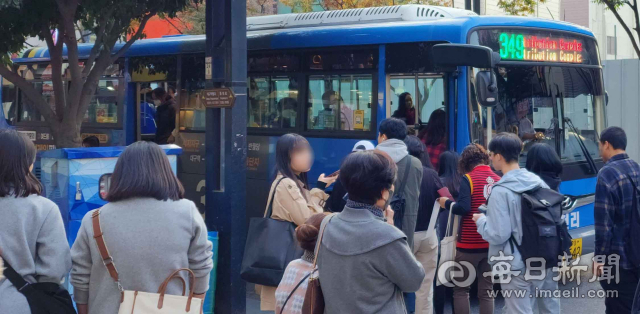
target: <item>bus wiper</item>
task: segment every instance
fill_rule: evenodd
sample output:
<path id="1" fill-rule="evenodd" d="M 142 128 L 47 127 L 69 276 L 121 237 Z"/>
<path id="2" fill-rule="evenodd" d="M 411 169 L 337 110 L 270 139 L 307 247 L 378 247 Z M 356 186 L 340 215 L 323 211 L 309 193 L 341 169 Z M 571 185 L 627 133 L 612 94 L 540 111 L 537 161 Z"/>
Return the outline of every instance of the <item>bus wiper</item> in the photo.
<path id="1" fill-rule="evenodd" d="M 577 129 L 573 124 L 570 118 L 566 117 L 565 116 L 564 121 L 564 122 L 568 124 L 578 141 L 578 143 L 588 163 L 594 174 L 598 174 L 598 170 L 596 165 L 588 150 Z"/>

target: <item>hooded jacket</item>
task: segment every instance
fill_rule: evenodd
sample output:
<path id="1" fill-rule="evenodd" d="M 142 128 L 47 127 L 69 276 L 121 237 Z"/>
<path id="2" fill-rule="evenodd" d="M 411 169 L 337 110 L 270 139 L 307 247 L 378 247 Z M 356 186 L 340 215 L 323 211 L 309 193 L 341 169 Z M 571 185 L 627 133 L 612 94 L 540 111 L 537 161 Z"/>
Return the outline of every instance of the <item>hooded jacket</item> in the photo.
<path id="1" fill-rule="evenodd" d="M 396 181 L 394 185 L 396 189 L 393 193 L 400 193 L 398 189 L 401 183 L 405 180 L 404 175 L 406 164 L 411 161 L 411 167 L 405 188 L 402 194 L 405 200 L 405 211 L 402 224 L 402 230 L 407 237 L 407 242 L 413 251 L 414 237 L 414 233 L 416 228 L 419 205 L 420 192 L 423 175 L 422 164 L 419 159 L 409 155 L 406 144 L 403 141 L 395 139 L 389 139 L 379 144 L 376 148 L 388 154 L 397 165 L 397 172 Z"/>
<path id="2" fill-rule="evenodd" d="M 508 240 L 513 236 L 519 246 L 522 242 L 521 193 L 539 187 L 549 188 L 537 175 L 536 175 L 524 169 L 517 169 L 509 172 L 502 177 L 500 181 L 493 186 L 488 202 L 488 207 L 487 214 L 476 222 L 477 230 L 484 240 L 490 243 L 488 255 L 490 265 L 502 261 L 494 258 L 500 256 L 500 251 L 502 251 L 506 257 L 513 256 L 513 260 L 505 262 L 511 264 L 511 271 L 523 270 L 525 265 L 519 252 L 516 246 L 513 246 L 514 251 L 512 251 Z"/>
<path id="3" fill-rule="evenodd" d="M 536 175 L 538 175 L 547 185 L 548 185 L 550 189 L 557 191 L 559 191 L 559 187 L 561 182 L 561 178 L 556 174 L 552 172 L 544 171 Z"/>
<path id="4" fill-rule="evenodd" d="M 416 292 L 420 287 L 425 275 L 423 267 L 415 258 L 407 243 L 403 233 L 366 209 L 354 209 L 347 206 L 327 224 L 328 219 L 324 220 L 321 228 L 326 226 L 317 257 L 320 280 L 325 301 L 325 313 L 346 313 L 353 314 L 386 313 L 393 314 L 406 313 L 402 292 Z"/>

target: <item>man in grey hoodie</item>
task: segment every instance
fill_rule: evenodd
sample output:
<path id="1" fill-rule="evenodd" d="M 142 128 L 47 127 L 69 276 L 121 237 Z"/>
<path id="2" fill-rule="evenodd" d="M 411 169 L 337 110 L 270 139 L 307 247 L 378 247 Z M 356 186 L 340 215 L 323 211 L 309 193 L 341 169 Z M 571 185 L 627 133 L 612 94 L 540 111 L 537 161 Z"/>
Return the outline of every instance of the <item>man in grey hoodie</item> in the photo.
<path id="1" fill-rule="evenodd" d="M 523 234 L 521 214 L 521 193 L 540 187 L 549 188 L 541 178 L 525 169 L 520 169 L 518 161 L 522 148 L 522 142 L 517 135 L 510 133 L 499 133 L 489 144 L 490 157 L 494 168 L 504 174 L 501 180 L 492 187 L 488 201 L 487 215 L 481 214 L 474 214 L 473 218 L 476 223 L 478 232 L 490 245 L 488 253 L 490 264 L 508 263 L 511 276 L 504 276 L 499 271 L 498 267 L 493 267 L 493 275 L 500 275 L 502 290 L 511 290 L 513 294 L 509 296 L 502 294 L 505 298 L 505 312 L 511 314 L 531 314 L 536 300 L 536 291 L 548 290 L 553 291 L 558 289 L 557 282 L 553 280 L 553 272 L 546 268 L 544 280 L 525 279 L 526 264 L 516 246 L 510 244 L 511 237 L 521 246 Z M 558 298 L 543 298 L 538 304 L 541 313 L 560 313 L 560 304 Z M 519 291 L 526 291 L 521 298 L 516 296 Z M 510 260 L 499 259 L 501 253 Z M 544 265 L 550 268 L 558 265 Z M 532 272 L 533 276 L 541 273 Z"/>
<path id="2" fill-rule="evenodd" d="M 395 184 L 395 193 L 401 193 L 405 200 L 405 211 L 402 223 L 402 230 L 407 237 L 407 241 L 412 251 L 414 244 L 414 236 L 419 206 L 419 199 L 423 173 L 420 160 L 408 154 L 408 150 L 404 140 L 407 135 L 407 127 L 404 121 L 394 118 L 390 118 L 382 121 L 379 127 L 379 133 L 377 149 L 388 154 L 396 164 L 398 169 Z M 410 163 L 410 170 L 407 178 L 404 177 L 407 163 Z M 404 180 L 408 180 L 403 191 L 398 190 Z"/>

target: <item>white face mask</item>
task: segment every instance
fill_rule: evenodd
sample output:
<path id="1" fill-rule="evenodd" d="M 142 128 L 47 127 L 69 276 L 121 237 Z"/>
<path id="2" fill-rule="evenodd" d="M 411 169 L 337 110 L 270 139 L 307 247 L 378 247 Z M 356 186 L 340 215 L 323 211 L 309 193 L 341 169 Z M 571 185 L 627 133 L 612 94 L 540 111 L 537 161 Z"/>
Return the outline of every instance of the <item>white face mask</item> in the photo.
<path id="1" fill-rule="evenodd" d="M 156 106 L 159 106 L 163 103 L 159 100 L 155 100 L 153 101 Z"/>

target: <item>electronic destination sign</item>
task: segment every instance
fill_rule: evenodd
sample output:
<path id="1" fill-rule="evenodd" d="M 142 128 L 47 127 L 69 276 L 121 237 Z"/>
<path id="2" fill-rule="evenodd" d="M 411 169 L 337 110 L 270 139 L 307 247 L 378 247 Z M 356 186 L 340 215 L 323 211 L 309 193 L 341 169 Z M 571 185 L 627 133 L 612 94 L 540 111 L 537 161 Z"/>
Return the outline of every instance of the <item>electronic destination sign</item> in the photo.
<path id="1" fill-rule="evenodd" d="M 596 65 L 598 65 L 598 61 L 595 41 L 587 37 L 561 32 L 530 30 L 519 28 L 517 29 L 498 29 L 474 31 L 470 38 L 470 44 L 477 44 L 489 47 L 500 54 L 502 61 L 539 62 Z"/>

